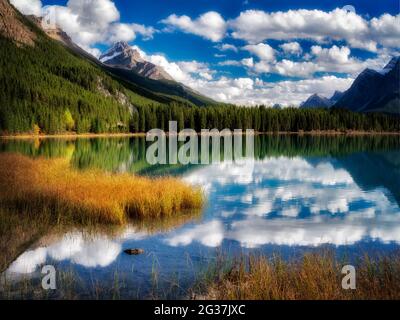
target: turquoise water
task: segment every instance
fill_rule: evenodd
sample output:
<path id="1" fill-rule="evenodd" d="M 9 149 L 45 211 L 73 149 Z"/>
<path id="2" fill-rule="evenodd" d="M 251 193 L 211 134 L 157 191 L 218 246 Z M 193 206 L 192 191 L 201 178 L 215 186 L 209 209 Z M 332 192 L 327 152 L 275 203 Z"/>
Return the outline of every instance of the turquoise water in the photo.
<path id="1" fill-rule="evenodd" d="M 130 172 L 143 175 L 176 175 L 191 184 L 201 186 L 207 196 L 207 204 L 202 212 L 186 219 L 151 225 L 142 222 L 111 230 L 91 230 L 75 228 L 47 235 L 28 248 L 10 265 L 5 274 L 16 283 L 23 278 L 40 279 L 41 266 L 53 263 L 58 271 L 72 272 L 84 288 L 99 283 L 105 287 L 118 285 L 119 298 L 182 297 L 202 271 L 219 255 L 237 256 L 243 253 L 279 254 L 286 258 L 296 258 L 307 252 L 329 249 L 352 260 L 365 253 L 382 255 L 398 251 L 400 243 L 400 137 L 343 137 L 257 136 L 255 142 L 255 156 L 241 164 L 224 162 L 210 165 L 165 165 L 149 166 L 145 159 L 147 145 L 143 138 L 122 138 L 30 141 L 4 141 L 0 143 L 0 152 L 19 152 L 32 157 L 67 157 L 80 170 L 93 167 L 112 172 Z M 146 254 L 138 256 L 128 256 L 122 252 L 127 248 L 143 248 Z M 91 297 L 89 291 L 76 288 L 76 295 L 81 298 Z"/>

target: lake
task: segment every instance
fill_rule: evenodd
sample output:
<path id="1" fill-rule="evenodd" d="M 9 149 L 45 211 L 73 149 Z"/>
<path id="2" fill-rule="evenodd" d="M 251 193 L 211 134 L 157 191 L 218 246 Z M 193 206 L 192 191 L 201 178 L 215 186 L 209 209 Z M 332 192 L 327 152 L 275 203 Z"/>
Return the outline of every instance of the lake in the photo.
<path id="1" fill-rule="evenodd" d="M 149 165 L 146 160 L 146 149 L 149 145 L 144 138 L 97 138 L 25 140 L 0 140 L 0 152 L 17 152 L 32 157 L 65 157 L 79 170 L 95 168 L 109 172 L 129 172 L 133 174 L 154 176 L 171 175 L 180 177 L 188 183 L 202 187 L 207 197 L 204 210 L 168 221 L 148 222 L 134 222 L 124 227 L 77 227 L 59 228 L 43 235 L 24 248 L 3 273 L 3 277 L 11 284 L 8 294 L 17 298 L 22 286 L 29 281 L 40 288 L 41 266 L 54 265 L 69 287 L 71 297 L 86 298 L 184 298 L 188 289 L 221 254 L 233 257 L 246 253 L 270 255 L 278 254 L 285 258 L 297 258 L 308 252 L 331 250 L 339 256 L 356 259 L 366 253 L 373 255 L 389 254 L 400 250 L 400 136 L 361 136 L 261 135 L 254 138 L 255 156 L 239 164 L 226 161 L 209 165 Z M 129 256 L 122 251 L 128 248 L 142 248 L 146 253 L 136 256 Z M 60 298 L 57 292 L 51 297 Z"/>

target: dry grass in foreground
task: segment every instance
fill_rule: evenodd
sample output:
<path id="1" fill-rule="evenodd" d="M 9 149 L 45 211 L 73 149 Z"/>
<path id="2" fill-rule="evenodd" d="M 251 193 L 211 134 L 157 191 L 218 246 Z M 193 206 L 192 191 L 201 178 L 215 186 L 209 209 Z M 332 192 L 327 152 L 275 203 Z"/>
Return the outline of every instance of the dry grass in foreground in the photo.
<path id="1" fill-rule="evenodd" d="M 36 213 L 53 212 L 58 220 L 68 217 L 77 222 L 92 222 L 123 223 L 128 217 L 137 218 L 164 218 L 180 214 L 186 211 L 200 209 L 203 203 L 203 195 L 200 189 L 195 189 L 174 178 L 165 178 L 155 179 L 133 176 L 129 174 L 108 174 L 97 170 L 80 171 L 73 169 L 67 160 L 59 159 L 52 160 L 44 159 L 33 159 L 17 154 L 0 154 L 0 207 L 20 211 L 32 211 Z"/>
<path id="2" fill-rule="evenodd" d="M 347 264 L 336 260 L 333 254 L 324 254 L 308 254 L 298 261 L 286 262 L 277 256 L 270 260 L 262 256 L 256 256 L 244 257 L 231 263 L 228 268 L 224 263 L 219 263 L 212 272 L 205 289 L 200 289 L 207 294 L 201 298 L 208 299 L 235 300 L 336 300 L 359 299 L 400 299 L 400 259 L 399 255 L 376 258 L 370 258 L 366 256 L 353 265 L 356 267 L 356 290 L 342 290 L 342 280 L 344 276 L 341 272 L 343 266 Z"/>

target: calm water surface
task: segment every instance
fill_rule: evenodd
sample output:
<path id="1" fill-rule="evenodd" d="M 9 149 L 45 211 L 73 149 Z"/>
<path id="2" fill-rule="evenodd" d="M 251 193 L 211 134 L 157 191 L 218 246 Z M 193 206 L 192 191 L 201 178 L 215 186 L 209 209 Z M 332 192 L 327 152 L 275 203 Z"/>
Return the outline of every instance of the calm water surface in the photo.
<path id="1" fill-rule="evenodd" d="M 380 255 L 397 251 L 400 244 L 400 137 L 340 137 L 258 136 L 255 141 L 255 156 L 242 164 L 224 162 L 210 165 L 169 166 L 165 165 L 149 166 L 145 160 L 146 144 L 144 138 L 123 138 L 27 141 L 0 141 L 0 152 L 19 152 L 32 157 L 66 157 L 80 170 L 94 167 L 111 172 L 130 172 L 141 175 L 175 175 L 194 185 L 202 186 L 207 196 L 207 203 L 203 211 L 184 218 L 152 224 L 134 223 L 125 227 L 94 231 L 76 228 L 46 235 L 14 260 L 5 272 L 7 278 L 17 282 L 27 278 L 40 279 L 42 265 L 54 264 L 58 271 L 72 272 L 84 286 L 99 283 L 105 285 L 118 282 L 120 298 L 144 298 L 158 296 L 177 297 L 190 287 L 198 274 L 220 253 L 232 256 L 250 252 L 267 254 L 278 253 L 285 258 L 296 258 L 307 252 L 329 249 L 352 259 L 365 253 Z M 125 248 L 143 248 L 146 254 L 132 257 L 122 253 Z M 86 291 L 77 289 L 76 295 L 83 298 L 89 295 Z"/>

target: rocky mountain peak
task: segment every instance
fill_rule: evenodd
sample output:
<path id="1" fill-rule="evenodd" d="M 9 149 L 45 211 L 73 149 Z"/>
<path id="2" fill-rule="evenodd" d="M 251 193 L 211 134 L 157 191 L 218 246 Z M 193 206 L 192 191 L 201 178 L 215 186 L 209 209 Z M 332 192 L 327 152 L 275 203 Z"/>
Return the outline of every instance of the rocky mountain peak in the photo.
<path id="1" fill-rule="evenodd" d="M 124 42 L 117 42 L 109 49 L 99 57 L 99 60 L 104 63 L 111 64 L 108 62 L 118 57 L 122 57 L 126 60 L 130 60 L 132 62 L 130 63 L 144 62 L 144 60 L 141 56 L 138 50 L 135 49 L 128 45 L 128 43 Z"/>
<path id="2" fill-rule="evenodd" d="M 389 62 L 382 70 L 378 71 L 370 69 L 365 69 L 355 80 L 349 90 L 347 90 L 343 96 L 335 105 L 335 107 L 345 108 L 359 112 L 383 112 L 387 113 L 400 114 L 400 91 L 399 87 L 400 67 L 400 57 L 394 57 Z"/>
<path id="3" fill-rule="evenodd" d="M 122 51 L 126 49 L 129 49 L 130 47 L 128 43 L 124 41 L 119 41 L 114 44 L 112 48 L 113 50 L 117 50 Z"/>
<path id="4" fill-rule="evenodd" d="M 311 95 L 306 101 L 301 104 L 301 108 L 305 108 L 303 109 L 310 108 L 329 108 L 332 104 L 332 102 L 327 98 L 315 93 L 316 94 Z"/>
<path id="5" fill-rule="evenodd" d="M 397 65 L 399 64 L 400 60 L 400 56 L 396 56 L 398 57 L 393 57 L 388 64 L 384 67 L 380 73 L 382 74 L 386 74 L 393 70 L 396 66 Z"/>
<path id="6" fill-rule="evenodd" d="M 103 54 L 98 58 L 103 64 L 117 68 L 126 69 L 130 70 L 144 77 L 155 80 L 167 80 L 172 81 L 174 80 L 163 68 L 145 60 L 141 55 L 139 51 L 131 47 L 128 43 L 124 42 L 117 42 L 109 49 Z"/>

